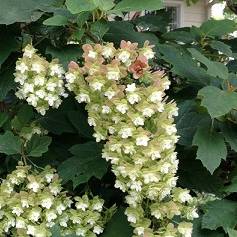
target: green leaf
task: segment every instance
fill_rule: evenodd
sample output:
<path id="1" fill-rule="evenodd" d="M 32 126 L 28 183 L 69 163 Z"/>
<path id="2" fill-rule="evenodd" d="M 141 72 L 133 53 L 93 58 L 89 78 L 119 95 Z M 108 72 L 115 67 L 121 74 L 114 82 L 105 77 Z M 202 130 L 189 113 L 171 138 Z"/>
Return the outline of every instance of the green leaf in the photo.
<path id="1" fill-rule="evenodd" d="M 61 229 L 59 225 L 55 224 L 51 229 L 51 232 L 52 236 L 50 237 L 62 237 L 61 233 Z M 74 234 L 71 234 L 67 235 L 63 235 L 63 237 L 76 237 L 79 235 Z"/>
<path id="2" fill-rule="evenodd" d="M 83 12 L 87 12 L 95 10 L 97 8 L 98 8 L 102 11 L 107 11 L 113 8 L 114 6 L 115 5 L 113 0 L 75 0 L 66 0 L 66 5 L 68 10 L 73 14 L 77 14 Z"/>
<path id="3" fill-rule="evenodd" d="M 78 26 L 79 29 L 77 30 L 82 30 L 82 28 L 85 23 L 89 18 L 90 16 L 90 12 L 83 12 L 81 13 L 80 13 L 77 15 L 76 22 Z"/>
<path id="4" fill-rule="evenodd" d="M 47 112 L 46 116 L 44 116 L 39 119 L 39 123 L 47 130 L 55 134 L 60 135 L 64 133 L 77 133 L 77 132 L 74 127 L 70 121 L 68 117 L 68 112 L 70 111 L 74 111 L 78 108 L 74 105 L 77 105 L 73 96 L 69 96 L 68 98 L 64 99 L 62 103 L 58 109 Z"/>
<path id="5" fill-rule="evenodd" d="M 235 74 L 237 71 L 237 60 L 230 60 L 227 64 L 227 66 L 230 72 L 234 72 Z"/>
<path id="6" fill-rule="evenodd" d="M 237 108 L 237 93 L 235 92 L 224 91 L 216 87 L 212 86 L 207 86 L 198 91 L 198 95 L 203 97 L 202 102 L 201 100 L 201 105 L 207 108 L 208 111 L 212 118 L 216 118 L 217 117 L 222 116 L 230 112 L 233 108 Z"/>
<path id="7" fill-rule="evenodd" d="M 237 38 L 235 37 L 229 37 L 224 40 L 222 41 L 224 42 L 230 46 L 233 53 L 237 53 L 237 47 L 236 42 L 237 44 Z"/>
<path id="8" fill-rule="evenodd" d="M 44 11 L 48 11 L 50 8 L 55 2 L 55 0 L 21 0 L 22 1 L 14 0 L 1 0 L 0 15 L 0 24 L 5 24 L 9 25 L 14 23 L 17 22 L 24 22 L 28 23 L 33 22 L 37 20 L 42 16 Z"/>
<path id="9" fill-rule="evenodd" d="M 201 221 L 202 217 L 201 215 L 199 218 L 194 220 L 193 223 L 193 230 L 192 237 L 224 237 L 224 233 L 222 233 L 219 231 L 213 231 L 205 229 L 202 229 L 201 225 Z"/>
<path id="10" fill-rule="evenodd" d="M 236 237 L 237 235 L 237 230 L 236 230 L 229 228 L 227 230 L 229 237 Z"/>
<path id="11" fill-rule="evenodd" d="M 87 116 L 82 109 L 78 111 L 69 111 L 68 113 L 68 117 L 70 121 L 78 132 L 81 135 L 87 138 L 92 139 L 93 132 L 94 132 L 92 127 L 90 127 L 87 121 Z"/>
<path id="12" fill-rule="evenodd" d="M 149 29 L 149 31 L 154 32 L 158 32 L 156 31 L 163 32 L 161 33 L 167 32 L 167 27 L 169 26 L 170 18 L 171 18 L 167 11 L 162 11 L 161 9 L 158 14 L 154 15 L 147 15 L 136 18 L 132 21 L 137 25 L 137 27 L 144 29 Z"/>
<path id="13" fill-rule="evenodd" d="M 107 11 L 111 9 L 115 6 L 114 0 L 93 0 L 96 6 L 98 6 L 99 9 L 103 11 Z"/>
<path id="14" fill-rule="evenodd" d="M 77 30 L 71 35 L 71 39 L 78 42 L 79 41 L 81 40 L 84 35 L 85 31 L 85 29 L 81 28 Z"/>
<path id="15" fill-rule="evenodd" d="M 106 172 L 108 167 L 107 163 L 101 156 L 102 150 L 102 146 L 95 142 L 87 142 L 89 143 L 75 145 L 69 150 L 74 156 L 68 159 L 61 164 L 58 168 L 59 173 L 64 183 L 70 180 L 73 182 L 73 186 L 74 188 L 83 183 L 88 182 L 91 177 L 95 177 L 101 179 Z"/>
<path id="16" fill-rule="evenodd" d="M 227 193 L 236 193 L 237 191 L 237 176 L 234 176 L 231 180 L 231 184 L 230 184 L 226 186 L 225 185 L 224 191 Z"/>
<path id="17" fill-rule="evenodd" d="M 82 158 L 86 157 L 86 159 L 101 158 L 102 145 L 95 142 L 89 142 L 82 144 L 78 144 L 71 147 L 69 150 L 74 156 L 78 156 L 80 159 L 84 159 Z M 94 147 L 93 148 L 93 149 L 90 148 Z"/>
<path id="18" fill-rule="evenodd" d="M 11 53 L 12 52 L 16 51 L 18 47 L 17 40 L 16 42 L 15 36 L 3 30 L 1 30 L 0 45 L 0 65 L 6 60 Z"/>
<path id="19" fill-rule="evenodd" d="M 104 40 L 110 42 L 108 41 L 116 43 L 118 45 L 120 44 L 121 40 L 128 40 L 132 42 L 138 42 L 141 46 L 147 39 L 152 44 L 156 44 L 158 41 L 157 37 L 154 34 L 141 32 L 136 32 L 134 29 L 134 25 L 128 22 L 124 21 L 115 21 L 111 22 L 108 22 L 109 30 L 105 35 Z"/>
<path id="20" fill-rule="evenodd" d="M 237 152 L 237 126 L 235 126 L 229 123 L 225 123 L 221 128 L 221 129 L 226 141 L 228 142 L 233 150 Z"/>
<path id="21" fill-rule="evenodd" d="M 9 118 L 9 115 L 8 114 L 4 112 L 0 112 L 0 129 L 2 127 Z"/>
<path id="22" fill-rule="evenodd" d="M 50 237 L 61 237 L 61 233 L 60 226 L 59 225 L 55 225 L 51 228 L 51 232 L 52 236 Z"/>
<path id="23" fill-rule="evenodd" d="M 218 62 L 215 62 L 211 61 L 197 50 L 194 48 L 189 48 L 188 50 L 192 55 L 195 59 L 204 64 L 207 68 L 207 73 L 212 76 L 217 77 L 219 77 L 225 80 L 228 79 L 228 70 L 226 66 L 222 63 Z"/>
<path id="24" fill-rule="evenodd" d="M 66 16 L 58 15 L 54 15 L 54 16 L 47 19 L 43 22 L 44 25 L 53 26 L 63 26 L 67 25 L 68 21 L 68 18 Z"/>
<path id="25" fill-rule="evenodd" d="M 208 85 L 213 78 L 209 75 L 207 73 L 203 68 L 197 66 L 197 64 L 192 58 L 189 54 L 182 52 L 181 49 L 170 45 L 164 44 L 159 44 L 158 47 L 159 51 L 162 55 L 162 59 L 169 63 L 173 66 L 171 70 L 174 74 L 187 78 L 189 82 L 200 85 Z M 186 66 L 189 65 L 188 67 Z"/>
<path id="26" fill-rule="evenodd" d="M 95 22 L 91 24 L 91 28 L 90 30 L 92 34 L 96 36 L 100 41 L 109 29 L 108 23 L 107 25 L 105 22 L 98 21 L 96 22 Z"/>
<path id="27" fill-rule="evenodd" d="M 15 88 L 15 86 L 13 72 L 15 70 L 9 69 L 7 70 L 6 70 L 2 73 L 0 75 L 0 101 L 3 101 L 6 97 L 9 91 Z"/>
<path id="28" fill-rule="evenodd" d="M 80 47 L 78 47 L 78 45 L 70 45 L 63 48 L 59 49 L 58 49 L 51 46 L 47 47 L 46 52 L 46 54 L 50 54 L 52 57 L 53 58 L 58 58 L 60 62 L 64 67 L 66 69 L 67 69 L 68 63 L 71 61 L 77 61 L 77 59 L 81 57 L 82 53 L 82 51 Z"/>
<path id="29" fill-rule="evenodd" d="M 193 156 L 193 154 L 188 153 L 186 159 L 180 159 L 178 174 L 179 180 L 179 184 L 182 186 L 187 188 L 191 190 L 195 190 L 201 192 L 209 193 L 213 193 L 217 195 L 219 195 L 223 186 L 221 178 L 217 175 L 215 174 L 211 175 L 206 168 L 202 165 L 201 161 L 192 159 L 189 158 Z"/>
<path id="30" fill-rule="evenodd" d="M 207 121 L 208 123 L 209 118 L 206 116 L 202 114 L 198 114 L 196 111 L 196 103 L 192 100 L 186 100 L 179 104 L 178 103 L 179 113 L 178 118 L 177 116 L 175 120 L 176 122 L 176 127 L 178 131 L 178 135 L 180 136 L 178 143 L 182 145 L 188 146 L 192 145 L 192 140 L 196 130 L 198 126 L 202 123 Z"/>
<path id="31" fill-rule="evenodd" d="M 33 119 L 34 115 L 33 111 L 32 106 L 31 106 L 27 104 L 23 104 L 25 105 L 21 105 L 21 106 L 15 117 L 12 119 L 11 124 L 14 129 L 20 131 L 22 130 L 22 128 L 30 124 L 28 123 Z"/>
<path id="32" fill-rule="evenodd" d="M 8 131 L 1 135 L 0 136 L 0 153 L 3 153 L 8 155 L 19 154 L 21 153 L 21 147 L 22 143 L 20 138 L 14 135 L 12 132 Z"/>
<path id="33" fill-rule="evenodd" d="M 236 30 L 236 22 L 231 20 L 226 19 L 222 20 L 213 20 L 213 19 L 205 22 L 201 25 L 200 30 L 202 33 L 203 37 L 220 37 L 233 32 Z"/>
<path id="34" fill-rule="evenodd" d="M 196 40 L 195 37 L 195 35 L 190 32 L 186 31 L 183 31 L 178 29 L 178 30 L 168 32 L 162 35 L 165 39 L 170 40 L 172 40 L 185 43 L 190 43 Z"/>
<path id="35" fill-rule="evenodd" d="M 147 1 L 141 0 L 135 0 L 137 1 L 131 0 L 123 0 L 119 2 L 112 11 L 113 12 L 122 12 L 137 11 L 141 11 L 145 10 L 152 11 L 159 10 L 165 7 L 163 1 L 159 0 L 145 0 Z"/>
<path id="36" fill-rule="evenodd" d="M 20 108 L 18 112 L 17 111 L 17 116 L 19 119 L 21 123 L 21 126 L 25 126 L 25 125 L 30 122 L 29 121 L 33 119 L 34 115 L 34 113 L 32 108 L 33 107 L 27 104 L 22 104 Z"/>
<path id="37" fill-rule="evenodd" d="M 230 74 L 229 72 L 228 83 L 223 84 L 222 87 L 224 90 L 228 90 L 230 88 L 228 88 L 231 84 L 232 88 L 233 88 L 237 87 L 237 74 L 232 72 Z"/>
<path id="38" fill-rule="evenodd" d="M 67 8 L 72 14 L 76 14 L 87 11 L 93 11 L 97 7 L 94 1 L 95 0 L 66 0 L 66 1 L 65 5 L 66 3 Z"/>
<path id="39" fill-rule="evenodd" d="M 222 159 L 225 160 L 227 155 L 227 150 L 225 144 L 224 139 L 222 135 L 214 131 L 210 132 L 210 128 L 202 127 L 197 130 L 193 139 L 193 145 L 194 145 L 198 146 L 197 155 L 197 159 L 201 160 L 202 163 L 212 174 L 216 168 L 220 165 Z"/>
<path id="40" fill-rule="evenodd" d="M 210 47 L 211 47 L 216 50 L 220 52 L 229 57 L 232 57 L 232 51 L 230 46 L 220 41 L 214 40 L 212 42 L 211 40 Z"/>
<path id="41" fill-rule="evenodd" d="M 202 228 L 210 229 L 211 230 L 215 230 L 220 227 L 221 227 L 226 231 L 230 228 L 234 228 L 237 223 L 237 203 L 232 201 L 226 200 L 215 200 L 217 201 L 210 202 L 205 205 L 204 209 L 204 213 L 205 213 L 202 219 Z"/>
<path id="42" fill-rule="evenodd" d="M 75 130 L 68 118 L 67 113 L 67 111 L 53 111 L 47 113 L 47 116 L 45 116 L 40 120 L 40 124 L 47 130 L 55 134 L 60 135 L 64 133 L 75 133 Z"/>
<path id="43" fill-rule="evenodd" d="M 102 237 L 132 237 L 132 231 L 133 233 L 131 226 L 130 226 L 124 213 L 124 209 L 120 208 L 112 218 L 108 224 L 107 225 L 104 232 L 101 236 Z"/>
<path id="44" fill-rule="evenodd" d="M 47 136 L 44 136 L 34 135 L 31 139 L 27 144 L 26 150 L 27 154 L 27 156 L 36 157 L 41 157 L 43 153 L 47 152 L 48 150 L 48 148 L 52 140 L 52 138 Z"/>

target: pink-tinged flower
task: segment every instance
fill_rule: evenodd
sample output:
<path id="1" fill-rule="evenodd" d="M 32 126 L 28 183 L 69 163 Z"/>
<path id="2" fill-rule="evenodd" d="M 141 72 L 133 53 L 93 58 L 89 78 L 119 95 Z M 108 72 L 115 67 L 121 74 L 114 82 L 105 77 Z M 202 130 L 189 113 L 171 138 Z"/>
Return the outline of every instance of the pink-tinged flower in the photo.
<path id="1" fill-rule="evenodd" d="M 132 50 L 136 50 L 138 46 L 138 43 L 131 43 L 130 41 L 126 41 L 122 40 L 120 44 L 120 48 L 123 49 Z"/>
<path id="2" fill-rule="evenodd" d="M 113 58 L 116 51 L 115 47 L 114 49 L 114 44 L 112 43 L 108 43 L 102 47 L 102 51 L 101 54 L 104 58 L 109 59 Z"/>
<path id="3" fill-rule="evenodd" d="M 103 50 L 103 46 L 100 44 L 95 44 L 94 49 L 97 53 L 101 54 L 102 50 Z"/>
<path id="4" fill-rule="evenodd" d="M 68 69 L 71 70 L 75 70 L 79 69 L 79 65 L 75 62 L 74 61 L 70 61 L 70 63 L 68 65 Z"/>
<path id="5" fill-rule="evenodd" d="M 146 58 L 146 57 L 143 56 L 139 56 L 134 63 L 131 64 L 128 69 L 133 75 L 134 79 L 139 79 L 144 73 L 148 67 L 148 62 Z"/>
<path id="6" fill-rule="evenodd" d="M 144 56 L 149 60 L 154 58 L 155 56 L 155 50 L 154 52 L 152 48 L 156 47 L 153 45 L 149 45 L 149 41 L 145 41 L 143 48 L 142 47 L 139 51 L 139 55 L 143 55 Z"/>
<path id="7" fill-rule="evenodd" d="M 136 59 L 138 56 L 138 49 L 137 51 L 138 44 L 136 43 L 131 43 L 130 41 L 126 41 L 122 40 L 120 45 L 121 47 L 122 48 L 118 49 L 116 55 L 118 60 L 124 63 L 127 67 L 133 63 Z"/>
<path id="8" fill-rule="evenodd" d="M 76 74 L 78 75 L 82 75 L 86 73 L 84 69 L 85 68 L 80 67 L 76 62 L 72 61 L 70 61 L 70 63 L 68 65 L 69 72 L 73 72 L 71 73 L 77 72 Z"/>
<path id="9" fill-rule="evenodd" d="M 144 43 L 143 48 L 143 50 L 151 50 L 156 46 L 154 45 L 150 45 L 150 43 L 147 39 Z"/>
<path id="10" fill-rule="evenodd" d="M 159 86 L 157 87 L 161 86 L 161 81 L 164 76 L 165 76 L 165 72 L 162 70 L 158 71 L 156 71 L 151 74 L 152 75 L 152 79 L 154 83 L 154 86 Z"/>
<path id="11" fill-rule="evenodd" d="M 165 75 L 165 74 L 164 70 L 159 70 L 152 73 L 152 75 L 153 77 L 158 79 L 159 78 L 160 79 L 164 77 Z"/>
<path id="12" fill-rule="evenodd" d="M 86 53 L 87 53 L 91 50 L 94 50 L 93 46 L 89 44 L 84 44 L 82 47 L 83 51 Z"/>
<path id="13" fill-rule="evenodd" d="M 119 78 L 123 78 L 126 77 L 127 73 L 126 67 L 121 65 L 119 61 L 115 59 L 113 60 L 112 60 L 110 64 L 108 64 L 104 67 L 106 67 L 106 74 L 108 79 L 111 80 L 116 80 L 114 81 L 121 79 Z"/>
<path id="14" fill-rule="evenodd" d="M 150 43 L 147 39 L 144 43 L 143 49 L 144 48 L 150 48 L 151 49 L 155 47 L 155 45 L 150 45 Z"/>
<path id="15" fill-rule="evenodd" d="M 99 63 L 103 63 L 104 60 L 102 56 L 101 55 L 102 50 L 102 46 L 98 44 L 96 44 L 93 48 L 93 46 L 89 44 L 86 44 L 82 46 L 83 52 L 84 50 L 83 57 L 84 57 L 86 62 L 88 61 L 92 62 L 94 61 L 98 61 Z"/>
<path id="16" fill-rule="evenodd" d="M 90 76 L 93 75 L 101 75 L 105 74 L 106 70 L 106 66 L 102 64 L 97 61 L 93 62 L 88 61 L 86 62 L 85 63 L 83 69 L 84 73 L 90 75 Z"/>

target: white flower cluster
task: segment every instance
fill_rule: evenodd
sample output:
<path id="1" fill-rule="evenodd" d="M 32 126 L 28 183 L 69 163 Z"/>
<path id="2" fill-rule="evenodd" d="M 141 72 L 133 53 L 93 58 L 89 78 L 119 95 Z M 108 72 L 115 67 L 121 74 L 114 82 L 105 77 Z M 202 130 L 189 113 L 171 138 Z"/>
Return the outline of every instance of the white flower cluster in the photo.
<path id="1" fill-rule="evenodd" d="M 33 122 L 28 126 L 23 127 L 19 133 L 20 138 L 21 137 L 26 141 L 30 141 L 33 135 L 41 135 L 39 136 L 47 135 L 48 133 L 48 131 L 42 127 L 38 124 L 37 124 L 34 122 Z"/>
<path id="2" fill-rule="evenodd" d="M 36 108 L 37 111 L 43 115 L 45 114 L 49 107 L 58 108 L 62 101 L 60 97 L 66 97 L 67 95 L 64 89 L 64 84 L 63 80 L 64 70 L 57 60 L 54 60 L 50 63 L 45 59 L 37 54 L 35 49 L 31 45 L 27 45 L 23 51 L 24 51 L 23 57 L 18 60 L 16 64 L 15 82 L 19 83 L 18 91 L 16 92 L 16 96 L 20 99 L 24 99 L 31 105 Z"/>
<path id="3" fill-rule="evenodd" d="M 24 166 L 20 163 L 15 170 L 4 179 L 0 186 L 0 236 L 6 236 L 4 235 L 24 237 L 28 236 L 41 237 L 50 237 L 51 233 L 50 229 L 56 224 L 60 226 L 62 236 L 70 234 L 74 234 L 81 237 L 95 237 L 103 232 L 103 227 L 105 223 L 103 216 L 104 214 L 103 207 L 104 201 L 96 197 L 89 199 L 87 195 L 80 197 L 76 197 L 73 199 L 68 196 L 66 192 L 62 191 L 60 180 L 54 169 L 47 167 L 42 171 L 40 172 L 33 170 L 28 166 Z"/>
<path id="4" fill-rule="evenodd" d="M 137 48 L 137 44 L 122 41 L 120 49 L 115 49 L 112 44 L 102 45 L 87 45 L 83 46 L 85 62 L 82 68 L 72 61 L 69 65 L 69 71 L 66 75 L 68 89 L 74 92 L 79 103 L 85 102 L 89 117 L 88 122 L 95 130 L 96 141 L 107 140 L 103 152 L 103 157 L 112 164 L 112 169 L 116 177 L 115 187 L 126 193 L 126 201 L 129 206 L 126 210 L 128 220 L 134 228 L 134 236 L 141 237 L 192 237 L 192 219 L 199 217 L 195 206 L 196 200 L 191 197 L 188 190 L 176 187 L 178 163 L 177 155 L 175 151 L 175 145 L 178 139 L 173 117 L 178 115 L 178 111 L 174 102 L 168 100 L 165 96 L 165 90 L 169 88 L 170 81 L 160 72 L 150 72 L 149 60 L 155 56 L 151 46 L 146 43 L 143 48 Z M 180 224 L 174 224 L 173 220 L 174 216 L 179 216 Z"/>

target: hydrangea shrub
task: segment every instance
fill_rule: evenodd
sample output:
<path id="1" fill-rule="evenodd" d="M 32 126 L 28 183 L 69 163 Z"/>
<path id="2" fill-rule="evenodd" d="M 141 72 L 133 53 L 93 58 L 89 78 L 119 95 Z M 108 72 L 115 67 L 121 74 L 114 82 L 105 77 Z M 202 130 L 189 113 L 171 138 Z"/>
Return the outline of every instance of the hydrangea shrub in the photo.
<path id="1" fill-rule="evenodd" d="M 80 65 L 75 62 L 70 62 L 68 72 L 65 72 L 56 59 L 50 63 L 36 53 L 35 49 L 29 45 L 24 49 L 23 57 L 19 59 L 16 66 L 15 81 L 20 84 L 16 93 L 20 99 L 24 99 L 40 113 L 44 115 L 50 107 L 57 108 L 67 94 L 65 88 L 75 94 L 75 99 L 80 103 L 86 103 L 89 125 L 94 127 L 94 136 L 97 142 L 105 141 L 102 157 L 112 164 L 112 171 L 116 177 L 115 187 L 126 193 L 125 200 L 128 206 L 125 212 L 128 220 L 134 229 L 134 237 L 192 237 L 192 220 L 198 217 L 196 206 L 198 200 L 190 195 L 189 190 L 176 187 L 178 163 L 175 145 L 178 140 L 177 131 L 174 122 L 174 117 L 178 115 L 178 110 L 174 101 L 170 101 L 164 92 L 170 87 L 170 82 L 163 71 L 154 71 L 150 63 L 155 55 L 151 45 L 146 41 L 143 47 L 139 48 L 137 43 L 122 41 L 120 47 L 116 49 L 112 43 L 102 44 L 89 44 L 83 45 L 83 59 Z M 10 187 L 11 192 L 6 194 L 11 202 L 15 200 L 14 209 L 9 212 L 13 215 L 1 232 L 7 232 L 14 227 L 14 231 L 38 236 L 38 228 L 42 229 L 42 233 L 49 236 L 48 229 L 58 222 L 65 233 L 75 232 L 79 236 L 94 236 L 103 232 L 103 220 L 101 216 L 103 201 L 97 198 L 90 200 L 85 196 L 72 200 L 63 192 L 57 175 L 53 174 L 52 170 L 45 170 L 41 173 L 18 178 L 17 174 L 21 169 L 27 174 L 29 167 L 19 166 L 2 184 L 2 188 Z M 32 204 L 26 207 L 31 209 L 25 212 L 20 199 L 22 192 L 27 196 L 31 193 Z M 19 193 L 14 193 L 14 185 L 25 184 Z M 32 210 L 37 212 L 36 219 L 30 217 Z M 52 175 L 49 183 L 46 177 L 48 171 Z M 22 228 L 17 228 L 19 216 Z M 76 201 L 75 209 L 71 209 L 71 204 Z M 16 183 L 12 183 L 10 176 L 13 176 Z M 92 206 L 95 201 L 99 209 Z M 5 204 L 7 209 L 12 205 Z"/>
<path id="2" fill-rule="evenodd" d="M 175 103 L 169 100 L 165 93 L 170 84 L 168 78 L 160 71 L 152 71 L 149 61 L 155 56 L 151 46 L 146 42 L 141 49 L 136 43 L 121 41 L 121 47 L 117 49 L 110 43 L 103 45 L 83 45 L 84 52 L 83 56 L 84 60 L 81 66 L 74 62 L 69 63 L 69 70 L 65 75 L 67 82 L 66 87 L 76 95 L 76 100 L 80 103 L 86 103 L 86 108 L 88 112 L 88 122 L 95 130 L 94 136 L 97 142 L 106 141 L 103 151 L 103 158 L 112 163 L 112 170 L 116 177 L 115 187 L 126 193 L 126 202 L 128 206 L 125 213 L 129 221 L 134 228 L 134 236 L 155 237 L 169 237 L 177 236 L 192 237 L 192 220 L 198 217 L 196 206 L 196 200 L 192 198 L 188 190 L 176 187 L 178 163 L 175 145 L 178 139 L 173 117 L 178 115 L 178 110 Z M 175 222 L 173 218 L 178 218 L 180 222 Z"/>

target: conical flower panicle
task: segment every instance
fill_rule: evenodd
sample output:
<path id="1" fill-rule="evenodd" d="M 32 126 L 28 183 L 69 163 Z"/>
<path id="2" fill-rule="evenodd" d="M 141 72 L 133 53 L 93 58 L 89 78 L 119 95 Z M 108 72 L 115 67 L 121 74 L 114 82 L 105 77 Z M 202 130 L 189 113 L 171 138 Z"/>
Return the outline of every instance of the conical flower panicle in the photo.
<path id="1" fill-rule="evenodd" d="M 195 207 L 196 201 L 190 195 L 188 190 L 176 187 L 178 162 L 175 146 L 178 140 L 177 132 L 174 122 L 174 116 L 178 116 L 178 110 L 174 101 L 169 101 L 165 93 L 170 84 L 168 78 L 160 71 L 152 72 L 149 62 L 155 55 L 147 41 L 141 49 L 136 43 L 121 41 L 121 47 L 117 49 L 110 43 L 103 45 L 83 45 L 84 66 L 80 67 L 72 61 L 69 65 L 69 70 L 65 75 L 67 82 L 66 87 L 75 94 L 76 100 L 80 103 L 85 103 L 89 115 L 88 120 L 89 125 L 94 127 L 96 141 L 106 140 L 103 152 L 103 158 L 112 163 L 112 170 L 116 177 L 115 187 L 126 193 L 126 201 L 129 207 L 125 211 L 129 221 L 134 228 L 134 236 L 155 237 L 180 237 L 191 237 L 192 231 L 191 221 L 199 216 Z M 174 217 L 179 217 L 179 223 L 173 221 Z"/>
<path id="2" fill-rule="evenodd" d="M 50 63 L 44 58 L 37 54 L 35 49 L 31 45 L 27 45 L 24 49 L 23 57 L 19 59 L 16 64 L 15 81 L 19 85 L 17 90 L 16 95 L 19 99 L 24 99 L 37 110 L 40 114 L 44 115 L 49 108 L 49 107 L 58 108 L 62 101 L 62 97 L 66 97 L 67 95 L 65 92 L 63 79 L 64 71 L 63 67 L 58 63 L 58 60 L 54 60 Z"/>

